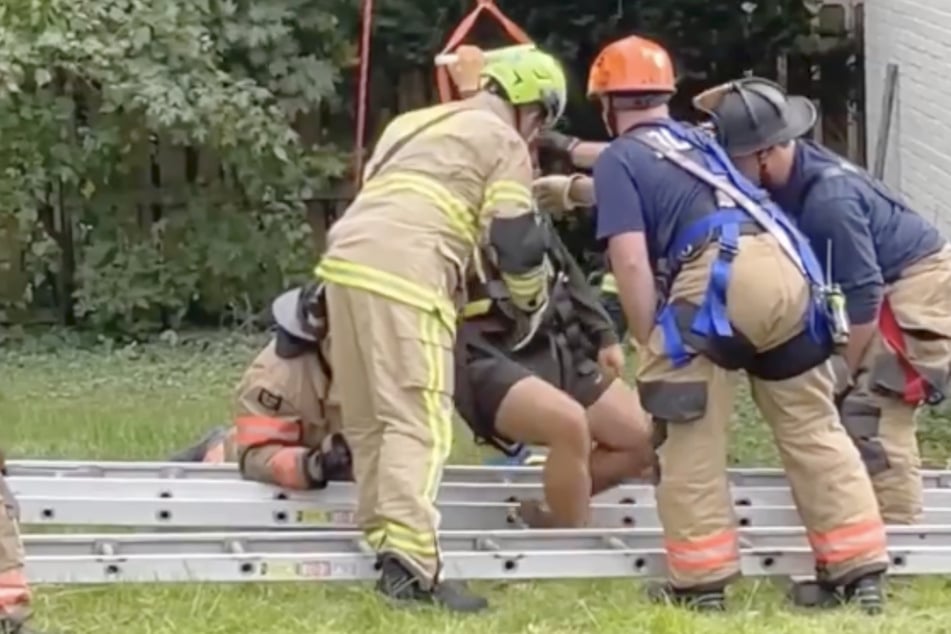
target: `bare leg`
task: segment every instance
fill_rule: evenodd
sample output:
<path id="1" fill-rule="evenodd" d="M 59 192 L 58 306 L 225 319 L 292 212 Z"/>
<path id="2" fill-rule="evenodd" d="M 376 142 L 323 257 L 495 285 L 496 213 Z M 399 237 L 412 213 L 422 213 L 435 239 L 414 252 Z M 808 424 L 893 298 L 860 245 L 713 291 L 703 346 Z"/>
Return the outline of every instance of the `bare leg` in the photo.
<path id="1" fill-rule="evenodd" d="M 651 442 L 651 430 L 647 415 L 641 408 L 638 396 L 633 390 L 620 380 L 614 380 L 601 397 L 585 411 L 595 448 L 592 450 L 590 465 L 593 495 L 614 487 L 626 479 L 642 477 L 651 469 L 654 461 L 654 454 Z"/>
<path id="2" fill-rule="evenodd" d="M 546 501 L 550 509 L 551 520 L 555 525 L 565 527 L 581 527 L 587 524 L 589 514 L 591 483 L 589 464 L 591 453 L 591 440 L 584 409 L 564 392 L 536 377 L 527 377 L 514 384 L 503 399 L 496 416 L 496 430 L 512 440 L 529 444 L 540 444 L 548 447 L 549 451 L 544 467 L 543 478 Z"/>

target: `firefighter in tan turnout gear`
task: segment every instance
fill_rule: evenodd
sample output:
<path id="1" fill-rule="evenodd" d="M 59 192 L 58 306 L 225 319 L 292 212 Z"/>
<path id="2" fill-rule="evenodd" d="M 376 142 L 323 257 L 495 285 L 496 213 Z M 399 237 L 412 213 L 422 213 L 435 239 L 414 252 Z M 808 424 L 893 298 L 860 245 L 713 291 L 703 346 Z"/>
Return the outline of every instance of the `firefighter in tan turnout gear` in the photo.
<path id="1" fill-rule="evenodd" d="M 724 609 L 724 587 L 740 574 L 738 539 L 726 471 L 727 430 L 739 369 L 750 377 L 753 399 L 771 427 L 816 560 L 819 581 L 836 588 L 869 612 L 880 611 L 883 599 L 881 578 L 888 565 L 885 534 L 871 483 L 859 455 L 836 415 L 830 358 L 840 334 L 820 266 L 807 241 L 769 198 L 740 173 L 708 132 L 671 120 L 667 104 L 676 87 L 668 52 L 652 41 L 633 36 L 608 45 L 595 59 L 589 79 L 589 96 L 597 100 L 614 141 L 600 152 L 593 168 L 593 181 L 583 176 L 547 179 L 537 185 L 540 199 L 595 202 L 598 238 L 607 240 L 611 264 L 630 331 L 638 343 L 637 383 L 642 402 L 658 427 L 658 511 L 664 531 L 670 581 L 654 596 L 701 609 Z"/>
<path id="2" fill-rule="evenodd" d="M 28 628 L 25 624 L 31 613 L 31 591 L 24 571 L 25 563 L 25 555 L 18 528 L 18 506 L 4 479 L 6 475 L 3 453 L 0 449 L 0 634 L 40 634 L 35 630 Z"/>
<path id="3" fill-rule="evenodd" d="M 808 237 L 817 253 L 828 255 L 832 280 L 841 286 L 851 327 L 849 345 L 836 360 L 839 377 L 837 393 L 843 424 L 861 451 L 875 488 L 883 518 L 893 525 L 919 522 L 924 509 L 915 416 L 922 405 L 940 403 L 949 392 L 951 373 L 951 247 L 932 224 L 908 207 L 895 193 L 863 170 L 803 136 L 814 126 L 818 115 L 810 99 L 786 94 L 782 88 L 769 80 L 753 77 L 718 86 L 694 98 L 695 106 L 711 114 L 726 149 L 741 170 L 765 187 Z"/>
<path id="4" fill-rule="evenodd" d="M 352 479 L 350 452 L 340 431 L 340 411 L 332 395 L 332 372 L 326 355 L 329 342 L 321 287 L 316 282 L 285 292 L 272 303 L 272 311 L 276 324 L 276 335 L 257 356 L 242 377 L 235 393 L 234 423 L 232 427 L 215 429 L 194 446 L 172 457 L 171 461 L 237 462 L 243 475 L 247 479 L 299 490 L 324 488 L 328 481 Z"/>
<path id="5" fill-rule="evenodd" d="M 532 166 L 527 141 L 559 118 L 565 105 L 566 80 L 558 62 L 534 48 L 486 62 L 483 90 L 471 98 L 405 113 L 387 125 L 369 163 L 361 192 L 329 232 L 327 250 L 316 272 L 327 284 L 328 317 L 333 333 L 330 346 L 345 435 L 352 451 L 358 494 L 357 521 L 370 545 L 380 554 L 381 576 L 377 589 L 394 600 L 434 603 L 456 611 L 480 611 L 488 604 L 461 584 L 442 581 L 438 538 L 439 516 L 434 501 L 451 447 L 454 381 L 453 352 L 458 316 L 469 271 L 483 271 L 483 262 L 497 269 L 515 308 L 531 315 L 546 307 L 549 272 L 542 225 L 531 200 Z"/>

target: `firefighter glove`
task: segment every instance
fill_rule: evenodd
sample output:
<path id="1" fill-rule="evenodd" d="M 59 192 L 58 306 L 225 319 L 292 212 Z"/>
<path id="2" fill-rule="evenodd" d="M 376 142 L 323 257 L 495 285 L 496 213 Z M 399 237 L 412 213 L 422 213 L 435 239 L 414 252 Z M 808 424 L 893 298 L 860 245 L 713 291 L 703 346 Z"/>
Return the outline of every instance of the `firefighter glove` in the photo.
<path id="1" fill-rule="evenodd" d="M 481 73 L 485 65 L 485 59 L 482 50 L 475 46 L 469 45 L 461 45 L 455 52 L 457 60 L 449 66 L 449 72 L 460 94 L 465 97 L 477 92 L 480 86 Z"/>
<path id="2" fill-rule="evenodd" d="M 548 130 L 539 135 L 537 142 L 539 149 L 552 151 L 562 155 L 570 159 L 570 153 L 580 142 L 579 138 L 561 133 L 553 130 Z"/>
<path id="3" fill-rule="evenodd" d="M 573 210 L 584 202 L 575 200 L 572 196 L 572 185 L 581 175 L 548 175 L 536 179 L 533 184 L 533 194 L 541 210 L 555 215 Z"/>

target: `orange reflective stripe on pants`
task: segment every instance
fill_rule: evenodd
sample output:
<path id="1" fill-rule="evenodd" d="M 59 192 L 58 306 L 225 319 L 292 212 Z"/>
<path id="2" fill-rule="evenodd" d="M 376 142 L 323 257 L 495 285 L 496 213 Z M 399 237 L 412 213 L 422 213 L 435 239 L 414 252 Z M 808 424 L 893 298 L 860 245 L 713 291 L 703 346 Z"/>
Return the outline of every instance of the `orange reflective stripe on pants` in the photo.
<path id="1" fill-rule="evenodd" d="M 838 564 L 856 558 L 880 553 L 887 549 L 887 542 L 884 524 L 879 520 L 871 520 L 841 527 L 824 533 L 810 533 L 808 537 L 818 564 Z"/>
<path id="2" fill-rule="evenodd" d="M 303 447 L 290 447 L 281 449 L 274 453 L 268 461 L 267 465 L 273 476 L 274 482 L 280 486 L 291 489 L 306 489 L 309 485 L 304 469 L 304 457 L 310 450 Z"/>
<path id="3" fill-rule="evenodd" d="M 29 603 L 31 598 L 26 576 L 21 568 L 15 568 L 4 572 L 0 573 L 0 614 L 5 614 L 13 611 L 14 608 L 21 608 Z"/>
<path id="4" fill-rule="evenodd" d="M 301 427 L 297 422 L 287 421 L 265 416 L 238 416 L 235 421 L 236 432 L 235 440 L 238 445 L 244 447 L 251 447 L 264 444 L 277 444 L 290 445 L 300 443 Z"/>
<path id="5" fill-rule="evenodd" d="M 700 571 L 717 569 L 735 561 L 739 555 L 737 537 L 735 531 L 730 530 L 700 539 L 684 540 L 665 540 L 668 566 L 672 569 L 682 571 Z"/>

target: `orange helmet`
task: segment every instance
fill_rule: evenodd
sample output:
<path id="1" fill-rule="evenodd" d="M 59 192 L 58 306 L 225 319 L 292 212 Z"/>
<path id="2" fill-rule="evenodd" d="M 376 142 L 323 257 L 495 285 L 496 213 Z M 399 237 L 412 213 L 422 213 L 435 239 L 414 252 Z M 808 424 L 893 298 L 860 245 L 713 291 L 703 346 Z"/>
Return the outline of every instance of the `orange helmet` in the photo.
<path id="1" fill-rule="evenodd" d="M 672 93 L 676 91 L 673 67 L 669 54 L 661 45 L 648 39 L 637 36 L 630 36 L 607 45 L 598 55 L 592 65 L 589 76 L 587 93 L 589 98 L 612 93 Z"/>

